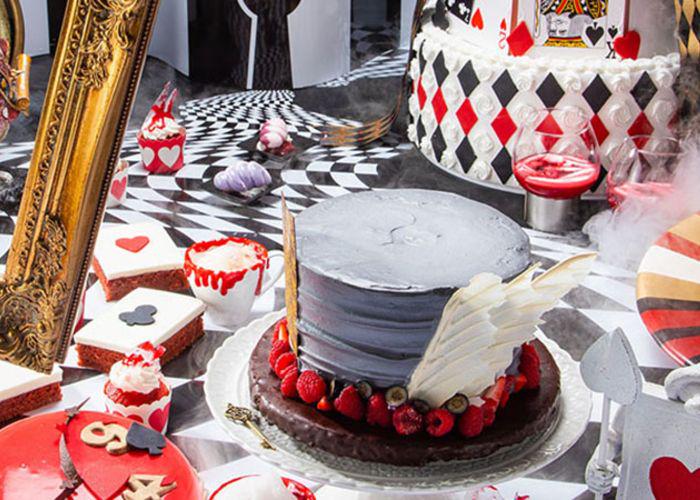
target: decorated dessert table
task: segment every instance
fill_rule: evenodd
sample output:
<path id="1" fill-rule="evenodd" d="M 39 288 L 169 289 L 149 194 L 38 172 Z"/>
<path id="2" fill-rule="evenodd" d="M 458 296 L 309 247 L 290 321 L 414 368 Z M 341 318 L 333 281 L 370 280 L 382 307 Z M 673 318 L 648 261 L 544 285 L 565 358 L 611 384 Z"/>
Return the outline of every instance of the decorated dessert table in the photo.
<path id="1" fill-rule="evenodd" d="M 29 489 L 36 498 L 380 500 L 403 497 L 455 500 L 652 498 L 659 500 L 698 496 L 696 438 L 700 412 L 700 338 L 697 309 L 700 298 L 700 216 L 697 133 L 689 61 L 699 57 L 693 32 L 681 22 L 679 51 L 671 3 L 651 2 L 662 23 L 630 2 L 500 2 L 499 9 L 478 0 L 417 0 L 410 33 L 410 2 L 395 2 L 396 25 L 359 26 L 360 3 L 287 2 L 275 11 L 264 2 L 219 2 L 245 14 L 243 36 L 249 59 L 235 63 L 227 85 L 201 83 L 162 62 L 173 58 L 199 62 L 195 45 L 184 51 L 161 38 L 168 16 L 197 18 L 196 1 L 156 16 L 158 1 L 69 0 L 57 55 L 34 60 L 33 102 L 45 100 L 40 121 L 28 101 L 29 60 L 8 42 L 0 46 L 6 140 L 0 147 L 0 443 L 8 452 L 0 460 L 0 497 L 14 499 L 26 494 L 22 475 L 37 474 Z M 21 15 L 15 0 L 1 0 L 0 20 Z M 328 22 L 308 31 L 308 18 L 336 18 L 343 35 Z M 282 56 L 269 31 L 290 32 Z M 315 64 L 309 48 L 343 56 Z"/>

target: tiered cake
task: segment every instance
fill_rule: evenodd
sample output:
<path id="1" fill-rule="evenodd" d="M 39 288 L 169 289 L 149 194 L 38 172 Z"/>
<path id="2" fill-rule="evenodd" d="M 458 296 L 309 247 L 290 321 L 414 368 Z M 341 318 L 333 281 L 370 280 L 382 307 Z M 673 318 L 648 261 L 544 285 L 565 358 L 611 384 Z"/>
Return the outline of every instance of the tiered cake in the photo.
<path id="1" fill-rule="evenodd" d="M 586 274 L 592 256 L 578 257 L 533 279 L 528 238 L 517 224 L 492 208 L 449 193 L 420 190 L 395 190 L 357 193 L 326 201 L 302 212 L 296 220 L 298 275 L 298 338 L 291 337 L 283 321 L 265 335 L 252 354 L 250 368 L 252 400 L 267 419 L 301 441 L 342 456 L 401 465 L 416 465 L 435 460 L 474 459 L 538 439 L 551 428 L 558 414 L 559 372 L 549 352 L 533 336 L 541 314 L 550 308 Z"/>
<path id="2" fill-rule="evenodd" d="M 678 46 L 674 37 L 675 19 L 672 3 L 659 0 L 502 0 L 486 2 L 482 0 L 446 0 L 446 15 L 424 25 L 414 42 L 416 55 L 410 63 L 413 91 L 409 101 L 410 118 L 409 137 L 428 158 L 453 172 L 498 188 L 510 187 L 520 189 L 512 174 L 511 158 L 517 129 L 535 110 L 545 108 L 569 108 L 582 111 L 591 121 L 600 146 L 603 167 L 600 180 L 592 190 L 599 192 L 614 149 L 629 135 L 668 135 L 676 115 L 677 103 L 672 87 L 679 70 Z"/>

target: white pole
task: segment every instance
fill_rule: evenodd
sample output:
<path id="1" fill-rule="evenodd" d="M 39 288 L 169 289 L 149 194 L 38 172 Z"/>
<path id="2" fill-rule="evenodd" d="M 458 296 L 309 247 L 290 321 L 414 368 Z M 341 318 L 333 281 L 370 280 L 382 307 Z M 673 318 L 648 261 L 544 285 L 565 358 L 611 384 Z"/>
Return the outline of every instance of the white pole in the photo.
<path id="1" fill-rule="evenodd" d="M 609 426 L 611 402 L 610 398 L 604 394 L 601 421 L 601 426 L 599 440 L 599 451 L 597 459 L 597 466 L 602 469 L 607 468 L 608 442 Z M 595 500 L 603 500 L 603 494 L 599 493 L 596 493 Z"/>

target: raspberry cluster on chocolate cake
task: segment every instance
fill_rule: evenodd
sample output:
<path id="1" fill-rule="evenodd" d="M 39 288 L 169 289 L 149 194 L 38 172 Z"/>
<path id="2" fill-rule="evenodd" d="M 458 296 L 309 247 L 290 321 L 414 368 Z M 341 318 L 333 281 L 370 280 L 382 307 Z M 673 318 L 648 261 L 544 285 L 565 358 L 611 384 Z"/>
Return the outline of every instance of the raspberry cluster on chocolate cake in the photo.
<path id="1" fill-rule="evenodd" d="M 251 355 L 250 374 L 252 399 L 265 418 L 301 442 L 340 456 L 399 465 L 420 465 L 430 461 L 478 459 L 539 438 L 551 429 L 558 413 L 559 371 L 550 353 L 533 336 L 541 316 L 586 275 L 593 256 L 578 256 L 535 278 L 536 266 L 530 267 L 529 239 L 517 224 L 494 209 L 453 194 L 422 190 L 396 190 L 353 194 L 326 201 L 302 212 L 296 219 L 298 275 L 298 350 L 294 353 L 284 320 L 264 335 Z"/>

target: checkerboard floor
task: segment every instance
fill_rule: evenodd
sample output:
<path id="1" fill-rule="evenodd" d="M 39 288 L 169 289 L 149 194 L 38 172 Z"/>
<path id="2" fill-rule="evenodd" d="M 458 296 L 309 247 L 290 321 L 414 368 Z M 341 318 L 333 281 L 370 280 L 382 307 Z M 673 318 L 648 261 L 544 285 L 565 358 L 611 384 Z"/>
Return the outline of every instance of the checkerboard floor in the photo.
<path id="1" fill-rule="evenodd" d="M 306 139 L 314 137 L 323 125 L 348 122 L 316 112 L 308 112 L 296 104 L 293 91 L 261 92 L 255 91 L 221 95 L 185 103 L 180 109 L 181 121 L 188 133 L 184 168 L 172 176 L 150 175 L 139 166 L 139 154 L 133 129 L 124 140 L 123 157 L 131 163 L 126 201 L 119 207 L 107 210 L 104 220 L 106 225 L 151 221 L 163 225 L 177 244 L 183 249 L 196 241 L 232 235 L 251 237 L 271 248 L 280 248 L 282 233 L 280 195 L 284 193 L 294 214 L 326 198 L 369 189 L 384 189 L 405 186 L 404 173 L 390 165 L 413 150 L 404 137 L 392 136 L 366 147 L 327 148 L 316 145 L 302 151 L 282 168 L 268 163 L 277 187 L 255 205 L 242 207 L 215 195 L 204 187 L 214 174 L 239 158 L 251 158 L 254 154 L 248 146 L 264 119 L 279 115 L 287 121 L 293 134 Z M 169 436 L 190 459 L 210 491 L 225 479 L 267 470 L 267 466 L 238 447 L 213 421 L 202 395 L 207 361 L 227 337 L 233 334 L 205 318 L 206 336 L 164 370 L 174 389 Z M 634 274 L 599 262 L 581 287 L 567 295 L 547 317 L 542 329 L 578 361 L 587 347 L 603 333 L 621 325 L 630 339 L 646 377 L 659 382 L 674 364 L 659 350 L 642 324 L 635 306 Z M 587 498 L 583 471 L 598 438 L 600 401 L 598 397 L 586 434 L 564 457 L 544 469 L 499 486 L 504 498 L 513 498 L 516 492 L 534 498 Z M 69 407 L 89 397 L 87 409 L 102 409 L 101 390 L 106 376 L 77 366 L 75 351 L 71 349 L 65 363 L 64 398 L 60 403 L 41 409 L 37 414 Z M 529 230 L 533 257 L 547 267 L 586 248 L 580 238 L 555 236 Z M 30 142 L 0 145 L 0 164 L 7 166 L 27 166 L 33 147 Z M 106 306 L 102 289 L 92 273 L 87 282 L 86 320 L 96 317 Z M 283 306 L 282 283 L 255 302 L 253 318 Z M 0 213 L 0 252 L 4 263 L 16 219 L 13 214 Z M 431 168 L 427 162 L 418 167 Z M 448 182 L 465 182 L 454 178 Z"/>

